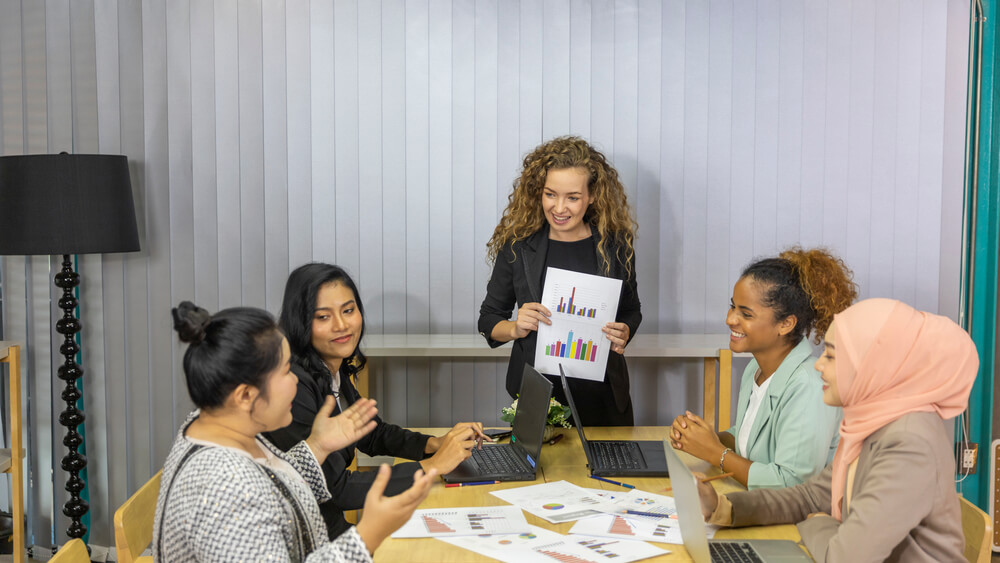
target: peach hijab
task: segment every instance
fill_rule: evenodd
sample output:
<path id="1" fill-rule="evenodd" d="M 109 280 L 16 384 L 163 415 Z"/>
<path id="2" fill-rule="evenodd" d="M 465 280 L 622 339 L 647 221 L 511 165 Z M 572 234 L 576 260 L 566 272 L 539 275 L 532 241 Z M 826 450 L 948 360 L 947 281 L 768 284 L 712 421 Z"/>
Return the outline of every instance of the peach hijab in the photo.
<path id="1" fill-rule="evenodd" d="M 979 362 L 976 347 L 967 333 L 949 318 L 916 310 L 902 302 L 889 299 L 869 299 L 857 303 L 834 317 L 836 376 L 844 414 L 840 427 L 841 438 L 833 461 L 832 490 L 832 517 L 842 521 L 841 507 L 845 489 L 848 467 L 860 454 L 863 441 L 875 431 L 911 412 L 935 412 L 944 419 L 952 418 L 964 412 L 977 373 Z"/>

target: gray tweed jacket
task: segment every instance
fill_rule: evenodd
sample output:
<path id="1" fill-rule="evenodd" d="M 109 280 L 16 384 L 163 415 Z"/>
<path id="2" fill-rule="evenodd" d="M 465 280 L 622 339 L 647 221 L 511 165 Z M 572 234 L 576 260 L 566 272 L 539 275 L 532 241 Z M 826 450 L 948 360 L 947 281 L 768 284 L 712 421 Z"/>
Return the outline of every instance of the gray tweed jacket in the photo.
<path id="1" fill-rule="evenodd" d="M 156 561 L 171 562 L 272 561 L 307 562 L 372 562 L 368 550 L 353 526 L 331 543 L 317 504 L 330 498 L 320 467 L 303 441 L 285 454 L 261 437 L 263 444 L 295 468 L 304 477 L 304 482 L 277 472 L 273 473 L 289 493 L 288 498 L 261 466 L 248 457 L 223 447 L 198 447 L 185 439 L 184 433 L 200 412 L 194 411 L 180 429 L 164 466 L 154 525 L 153 554 Z"/>

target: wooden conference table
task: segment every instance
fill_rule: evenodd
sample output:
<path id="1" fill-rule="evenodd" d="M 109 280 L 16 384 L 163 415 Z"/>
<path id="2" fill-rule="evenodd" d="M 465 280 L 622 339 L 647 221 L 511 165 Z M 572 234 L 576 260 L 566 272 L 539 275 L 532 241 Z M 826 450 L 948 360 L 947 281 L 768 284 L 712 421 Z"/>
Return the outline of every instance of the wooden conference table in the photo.
<path id="1" fill-rule="evenodd" d="M 534 482 L 510 482 L 493 485 L 452 488 L 445 488 L 443 483 L 435 484 L 431 492 L 420 508 L 435 508 L 508 505 L 505 501 L 489 494 L 491 491 L 564 480 L 586 488 L 602 489 L 624 492 L 622 487 L 589 478 L 586 461 L 578 435 L 574 428 L 556 430 L 564 436 L 556 445 L 543 444 L 538 477 Z M 483 561 L 495 560 L 432 538 L 424 539 L 397 539 L 389 538 L 376 550 L 374 558 L 376 562 L 394 562 L 399 561 L 437 563 Z M 715 537 L 722 539 L 785 539 L 799 541 L 800 537 L 794 524 L 719 530 Z M 666 435 L 667 427 L 619 427 L 587 429 L 587 439 L 619 439 L 660 440 Z M 661 491 L 670 484 L 668 478 L 614 478 L 619 481 L 635 485 L 637 489 L 669 495 Z M 666 555 L 643 561 L 691 561 L 684 546 L 675 544 L 655 544 L 672 552 Z M 574 523 L 553 524 L 525 512 L 528 523 L 567 535 Z M 719 474 L 719 469 L 681 452 L 690 467 L 708 475 Z M 730 477 L 713 482 L 719 492 L 743 490 L 742 486 Z M 435 435 L 443 434 L 447 429 L 420 428 L 416 430 Z"/>

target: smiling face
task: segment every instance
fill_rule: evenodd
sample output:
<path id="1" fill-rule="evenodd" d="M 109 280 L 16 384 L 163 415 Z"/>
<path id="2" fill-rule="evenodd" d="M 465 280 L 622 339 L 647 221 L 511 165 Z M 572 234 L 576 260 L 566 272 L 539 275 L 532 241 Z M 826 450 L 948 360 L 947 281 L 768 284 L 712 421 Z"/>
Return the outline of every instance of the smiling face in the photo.
<path id="1" fill-rule="evenodd" d="M 251 410 L 253 420 L 262 425 L 266 431 L 276 430 L 288 426 L 292 421 L 291 406 L 297 391 L 298 378 L 291 370 L 289 345 L 286 338 L 282 338 L 282 356 L 277 368 L 265 375 L 265 385 L 266 393 L 259 395 Z"/>
<path id="2" fill-rule="evenodd" d="M 824 340 L 825 349 L 823 354 L 816 362 L 814 366 L 816 370 L 820 372 L 823 383 L 823 399 L 825 403 L 831 406 L 843 406 L 836 376 L 836 354 L 834 330 L 834 322 L 832 322 L 825 335 Z"/>
<path id="3" fill-rule="evenodd" d="M 739 280 L 734 287 L 726 322 L 731 331 L 730 348 L 733 352 L 761 353 L 785 345 L 785 337 L 794 327 L 794 318 L 790 317 L 781 321 L 775 321 L 773 309 L 763 304 L 764 292 L 768 287 L 750 278 L 744 277 Z"/>
<path id="4" fill-rule="evenodd" d="M 570 242 L 583 239 L 590 235 L 590 228 L 582 221 L 591 202 L 588 184 L 590 176 L 588 171 L 582 167 L 548 170 L 542 196 L 542 206 L 545 217 L 550 227 L 550 238 Z"/>
<path id="5" fill-rule="evenodd" d="M 312 324 L 312 335 L 311 344 L 333 373 L 338 370 L 343 360 L 351 356 L 358 345 L 363 324 L 362 316 L 357 305 L 356 297 L 351 289 L 338 281 L 322 285 L 317 295 Z"/>

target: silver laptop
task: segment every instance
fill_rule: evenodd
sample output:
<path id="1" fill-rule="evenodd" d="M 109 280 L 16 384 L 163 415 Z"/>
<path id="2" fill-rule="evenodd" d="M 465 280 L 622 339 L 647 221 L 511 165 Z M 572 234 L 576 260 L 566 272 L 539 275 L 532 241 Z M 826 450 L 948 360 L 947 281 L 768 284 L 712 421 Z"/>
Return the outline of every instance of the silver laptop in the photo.
<path id="1" fill-rule="evenodd" d="M 804 562 L 814 561 L 795 542 L 788 540 L 708 540 L 698 492 L 698 484 L 696 478 L 680 458 L 667 439 L 662 442 L 671 477 L 671 484 L 684 545 L 692 559 L 697 563 L 709 563 L 721 561 Z"/>

